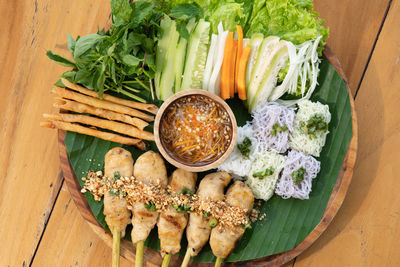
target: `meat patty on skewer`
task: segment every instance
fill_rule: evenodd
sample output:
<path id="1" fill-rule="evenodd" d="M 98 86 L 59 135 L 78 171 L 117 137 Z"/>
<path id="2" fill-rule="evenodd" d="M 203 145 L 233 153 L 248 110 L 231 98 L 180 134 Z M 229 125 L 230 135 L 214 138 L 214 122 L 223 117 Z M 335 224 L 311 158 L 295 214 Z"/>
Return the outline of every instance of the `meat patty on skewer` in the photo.
<path id="1" fill-rule="evenodd" d="M 161 186 L 165 187 L 168 181 L 166 168 L 163 160 L 159 154 L 152 151 L 148 151 L 140 156 L 136 161 L 134 168 L 134 177 L 139 180 L 143 182 L 155 185 L 159 183 Z M 132 225 L 133 227 L 131 237 L 134 244 L 140 241 L 144 241 L 146 239 L 156 223 L 159 213 L 155 211 L 148 210 L 143 203 L 133 203 L 132 206 Z"/>
<path id="2" fill-rule="evenodd" d="M 188 219 L 188 215 L 186 212 L 182 213 L 177 212 L 173 207 L 169 207 L 167 211 L 161 213 L 159 219 L 157 223 L 158 229 L 158 233 L 160 241 L 161 253 L 163 257 L 165 253 L 175 254 L 179 252 L 181 248 L 180 244 L 183 232 L 187 224 Z M 193 191 L 195 187 L 197 178 L 197 174 L 180 169 L 176 169 L 172 174 L 169 180 L 169 184 L 174 192 L 179 193 L 185 188 L 191 191 Z"/>
<path id="3" fill-rule="evenodd" d="M 126 227 L 130 222 L 130 217 L 131 213 L 127 208 L 127 204 L 126 200 L 118 195 L 106 192 L 104 196 L 104 213 L 106 222 L 110 229 L 116 228 L 120 232 L 122 237 L 125 235 L 125 231 Z M 117 179 L 118 176 L 125 177 L 131 177 L 133 174 L 133 161 L 132 156 L 130 152 L 120 147 L 116 147 L 108 151 L 105 156 L 105 176 L 109 179 Z"/>
<path id="4" fill-rule="evenodd" d="M 189 220 L 186 232 L 187 237 L 188 241 L 188 249 L 192 257 L 197 255 L 208 240 L 210 235 L 211 229 L 209 225 L 208 218 L 204 218 L 204 216 L 192 213 L 189 217 Z M 198 196 L 204 198 L 208 197 L 209 199 L 214 201 L 223 200 L 224 196 L 224 188 L 228 185 L 231 180 L 231 176 L 226 172 L 217 172 L 206 175 L 201 181 L 197 192 Z"/>
<path id="5" fill-rule="evenodd" d="M 210 245 L 214 255 L 221 258 L 226 258 L 231 252 L 244 233 L 245 229 L 244 227 L 239 225 L 240 226 L 221 227 L 217 227 L 212 229 L 210 239 Z M 230 186 L 226 194 L 226 202 L 232 206 L 236 206 L 246 210 L 250 213 L 254 203 L 254 197 L 252 192 L 250 188 L 241 181 L 237 181 L 231 186 Z"/>

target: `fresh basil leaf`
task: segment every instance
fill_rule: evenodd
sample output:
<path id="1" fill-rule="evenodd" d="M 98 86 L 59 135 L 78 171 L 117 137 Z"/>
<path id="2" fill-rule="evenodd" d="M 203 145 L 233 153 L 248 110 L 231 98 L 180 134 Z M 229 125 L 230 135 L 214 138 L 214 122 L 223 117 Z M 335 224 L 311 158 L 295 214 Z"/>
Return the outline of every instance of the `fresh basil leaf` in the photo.
<path id="1" fill-rule="evenodd" d="M 139 65 L 138 64 L 142 61 L 140 59 L 134 56 L 130 55 L 124 55 L 122 58 L 123 63 L 131 67 L 135 67 Z"/>
<path id="2" fill-rule="evenodd" d="M 69 81 L 74 83 L 75 81 L 75 76 L 77 72 L 72 70 L 68 71 L 67 71 L 62 74 L 61 77 L 66 79 L 69 80 Z"/>
<path id="3" fill-rule="evenodd" d="M 75 77 L 75 82 L 79 83 L 82 80 L 90 76 L 91 74 L 90 72 L 85 69 L 81 69 L 77 71 Z"/>
<path id="4" fill-rule="evenodd" d="M 116 74 L 115 65 L 115 61 L 111 58 L 109 66 L 109 70 L 111 77 L 115 84 L 116 83 L 117 85 Z"/>
<path id="5" fill-rule="evenodd" d="M 80 38 L 75 44 L 74 57 L 75 60 L 85 53 L 86 52 L 91 48 L 98 42 L 103 39 L 108 38 L 107 36 L 103 36 L 96 34 L 90 34 Z"/>
<path id="6" fill-rule="evenodd" d="M 113 24 L 117 26 L 129 22 L 130 16 L 131 18 L 132 9 L 130 6 L 129 0 L 111 0 L 111 7 L 113 18 Z"/>
<path id="7" fill-rule="evenodd" d="M 54 85 L 58 87 L 65 88 L 66 87 L 62 82 L 60 78 Z"/>
<path id="8" fill-rule="evenodd" d="M 76 64 L 71 61 L 59 55 L 53 53 L 52 51 L 48 50 L 46 53 L 46 54 L 50 59 L 63 66 L 69 67 L 76 68 Z"/>
<path id="9" fill-rule="evenodd" d="M 72 55 L 74 53 L 76 41 L 73 38 L 68 32 L 67 35 L 67 41 L 68 47 Z"/>
<path id="10" fill-rule="evenodd" d="M 133 11 L 131 15 L 131 21 L 133 25 L 137 25 L 141 24 L 145 20 L 149 19 L 152 14 L 152 12 L 154 7 L 154 3 L 148 1 L 140 0 L 141 1 L 136 1 L 131 4 Z"/>

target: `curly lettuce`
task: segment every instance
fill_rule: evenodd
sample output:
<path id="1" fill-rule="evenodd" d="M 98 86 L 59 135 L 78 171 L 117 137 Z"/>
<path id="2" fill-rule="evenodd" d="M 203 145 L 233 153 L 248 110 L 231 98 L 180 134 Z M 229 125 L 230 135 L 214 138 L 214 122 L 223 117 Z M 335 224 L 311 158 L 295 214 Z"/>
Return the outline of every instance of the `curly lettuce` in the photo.
<path id="1" fill-rule="evenodd" d="M 290 41 L 295 44 L 300 44 L 312 39 L 316 39 L 320 34 L 325 41 L 329 35 L 329 29 L 324 27 L 323 26 L 324 20 L 318 18 L 319 14 L 313 11 L 313 4 L 312 0 L 254 0 L 252 14 L 246 26 L 245 31 L 246 36 L 251 37 L 252 34 L 261 33 L 265 36 L 275 35 L 280 37 L 285 40 Z M 325 42 L 323 41 L 321 47 L 325 46 Z"/>

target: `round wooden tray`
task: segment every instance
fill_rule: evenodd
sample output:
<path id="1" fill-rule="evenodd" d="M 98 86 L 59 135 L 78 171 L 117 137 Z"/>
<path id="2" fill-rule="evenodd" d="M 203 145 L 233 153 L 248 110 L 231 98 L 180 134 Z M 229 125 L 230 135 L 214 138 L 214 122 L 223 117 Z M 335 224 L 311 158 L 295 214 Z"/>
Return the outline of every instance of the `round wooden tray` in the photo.
<path id="1" fill-rule="evenodd" d="M 326 229 L 336 214 L 342 204 L 350 184 L 352 178 L 354 165 L 356 160 L 358 141 L 357 134 L 358 134 L 356 113 L 354 106 L 354 101 L 341 65 L 336 56 L 329 47 L 325 47 L 324 54 L 327 59 L 335 68 L 346 83 L 351 105 L 352 113 L 352 121 L 353 135 L 345 158 L 340 172 L 324 213 L 319 223 L 307 237 L 292 250 L 277 254 L 244 262 L 229 263 L 225 263 L 224 266 L 279 266 L 288 262 L 297 256 L 309 247 Z M 65 131 L 58 130 L 58 143 L 61 165 L 65 181 L 72 197 L 81 214 L 91 227 L 110 248 L 112 247 L 112 235 L 107 231 L 98 223 L 93 214 L 84 195 L 80 192 L 81 187 L 73 170 L 70 164 L 66 147 L 64 141 L 65 135 Z M 144 260 L 147 266 L 161 266 L 162 259 L 159 252 L 145 247 L 144 256 Z M 132 262 L 134 262 L 135 256 L 135 249 L 131 242 L 125 240 L 121 240 L 121 255 Z M 173 256 L 171 260 L 170 266 L 180 266 L 182 258 L 178 256 Z M 213 266 L 213 264 L 205 263 L 200 263 L 191 261 L 190 266 Z"/>

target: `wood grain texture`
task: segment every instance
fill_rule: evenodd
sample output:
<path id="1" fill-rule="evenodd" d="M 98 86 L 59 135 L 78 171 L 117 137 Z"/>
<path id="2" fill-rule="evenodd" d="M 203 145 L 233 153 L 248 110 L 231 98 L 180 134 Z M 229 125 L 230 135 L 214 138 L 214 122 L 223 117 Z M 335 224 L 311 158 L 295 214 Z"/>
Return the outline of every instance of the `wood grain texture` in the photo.
<path id="1" fill-rule="evenodd" d="M 349 87 L 347 87 L 349 95 L 352 111 L 352 118 L 353 136 L 349 145 L 349 148 L 340 173 L 330 198 L 326 209 L 319 224 L 315 228 L 303 241 L 292 250 L 278 254 L 250 261 L 236 263 L 224 264 L 228 266 L 278 266 L 287 263 L 308 248 L 321 234 L 328 226 L 340 207 L 346 195 L 352 177 L 357 151 L 357 122 L 353 99 Z M 84 195 L 80 192 L 81 187 L 73 170 L 70 164 L 67 151 L 64 143 L 65 135 L 64 131 L 59 130 L 59 147 L 61 166 L 64 176 L 66 184 L 78 209 L 93 230 L 104 240 L 107 245 L 112 246 L 112 237 L 110 233 L 105 231 L 95 218 L 90 208 Z M 134 262 L 135 251 L 131 243 L 124 240 L 121 243 L 121 255 L 130 261 Z M 145 249 L 145 261 L 150 265 L 160 265 L 162 261 L 159 253 L 151 249 Z M 348 84 L 338 60 L 328 46 L 324 53 L 327 58 Z M 173 256 L 171 266 L 175 266 L 180 263 L 181 259 L 177 256 Z M 210 264 L 192 262 L 190 266 L 213 266 Z"/>
<path id="2" fill-rule="evenodd" d="M 329 228 L 311 248 L 297 258 L 295 267 L 310 266 L 400 266 L 400 254 L 398 253 L 400 244 L 400 196 L 398 192 L 400 185 L 399 175 L 400 171 L 399 157 L 400 145 L 400 123 L 399 108 L 400 96 L 399 92 L 400 86 L 400 1 L 393 1 L 376 47 L 356 100 L 360 131 L 358 161 L 354 173 L 354 177 L 347 196 L 342 208 Z"/>
<path id="3" fill-rule="evenodd" d="M 53 211 L 51 219 L 46 230 L 32 266 L 110 266 L 111 260 L 111 252 L 108 246 L 101 240 L 97 238 L 97 234 L 89 229 L 88 225 L 79 213 L 65 185 L 64 185 L 60 193 Z M 132 265 L 126 260 L 121 258 L 120 267 L 126 267 Z"/>
<path id="4" fill-rule="evenodd" d="M 314 0 L 315 10 L 320 13 L 320 17 L 326 20 L 325 25 L 330 28 L 330 37 L 327 42 L 339 59 L 349 80 L 349 84 L 354 96 L 357 89 L 369 56 L 371 52 L 382 21 L 389 2 L 389 0 L 338 0 L 334 1 L 322 0 Z"/>

